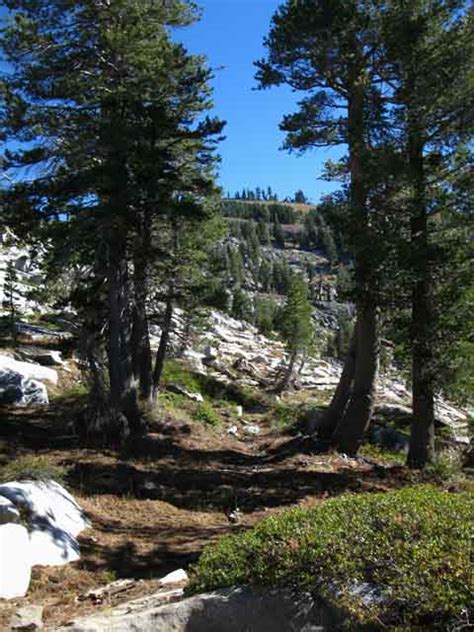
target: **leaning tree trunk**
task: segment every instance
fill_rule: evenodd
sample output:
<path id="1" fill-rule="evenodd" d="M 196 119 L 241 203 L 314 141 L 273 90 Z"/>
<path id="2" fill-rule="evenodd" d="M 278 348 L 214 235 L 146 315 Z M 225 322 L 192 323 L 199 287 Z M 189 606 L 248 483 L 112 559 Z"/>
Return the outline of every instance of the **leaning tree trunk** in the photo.
<path id="1" fill-rule="evenodd" d="M 430 263 L 428 237 L 428 222 L 426 202 L 423 157 L 423 143 L 419 132 L 417 116 L 412 116 L 411 121 L 411 128 L 409 136 L 409 161 L 414 193 L 411 222 L 411 240 L 413 255 L 414 278 L 412 294 L 412 376 L 413 418 L 407 463 L 410 467 L 421 468 L 434 459 L 435 451 L 434 377 L 432 344 L 434 321 L 431 292 Z"/>
<path id="2" fill-rule="evenodd" d="M 164 315 L 160 340 L 157 352 L 153 374 L 152 387 L 152 396 L 153 400 L 156 400 L 166 357 L 167 350 L 171 331 L 173 311 L 173 298 L 171 285 L 169 286 L 166 301 L 165 313 Z"/>
<path id="3" fill-rule="evenodd" d="M 343 452 L 352 456 L 356 454 L 365 433 L 369 426 L 375 405 L 376 389 L 376 380 L 378 371 L 379 355 L 379 317 L 378 308 L 373 304 L 359 308 L 359 314 L 357 326 L 356 361 L 352 394 L 342 419 L 334 433 L 333 440 L 339 451 Z"/>
<path id="4" fill-rule="evenodd" d="M 342 373 L 339 380 L 336 390 L 332 398 L 331 402 L 318 426 L 318 436 L 324 440 L 329 440 L 332 436 L 338 424 L 343 417 L 349 400 L 351 395 L 356 363 L 357 324 L 357 322 L 351 337 L 348 351 L 345 360 Z"/>
<path id="5" fill-rule="evenodd" d="M 285 370 L 283 377 L 274 388 L 274 392 L 277 394 L 280 394 L 288 388 L 292 381 L 293 377 L 294 369 L 296 362 L 297 356 L 297 352 L 294 350 L 291 352 L 288 366 Z"/>

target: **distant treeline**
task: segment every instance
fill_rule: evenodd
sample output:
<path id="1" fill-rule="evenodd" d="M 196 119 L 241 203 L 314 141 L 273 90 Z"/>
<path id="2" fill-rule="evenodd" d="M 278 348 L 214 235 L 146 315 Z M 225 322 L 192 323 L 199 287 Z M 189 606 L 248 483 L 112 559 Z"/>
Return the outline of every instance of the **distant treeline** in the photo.
<path id="1" fill-rule="evenodd" d="M 222 199 L 222 216 L 239 219 L 251 219 L 257 222 L 271 223 L 292 224 L 296 223 L 301 220 L 301 214 L 296 211 L 290 204 L 286 204 L 275 202 L 265 203 L 253 202 L 246 202 L 241 200 L 227 199 Z"/>
<path id="2" fill-rule="evenodd" d="M 277 202 L 278 198 L 277 194 L 273 192 L 271 186 L 266 187 L 256 187 L 255 190 L 247 188 L 243 188 L 241 191 L 237 191 L 232 195 L 228 191 L 225 198 L 229 199 L 247 201 L 268 201 Z M 283 202 L 290 203 L 307 204 L 308 200 L 303 191 L 299 188 L 291 199 L 289 196 L 282 200 Z"/>

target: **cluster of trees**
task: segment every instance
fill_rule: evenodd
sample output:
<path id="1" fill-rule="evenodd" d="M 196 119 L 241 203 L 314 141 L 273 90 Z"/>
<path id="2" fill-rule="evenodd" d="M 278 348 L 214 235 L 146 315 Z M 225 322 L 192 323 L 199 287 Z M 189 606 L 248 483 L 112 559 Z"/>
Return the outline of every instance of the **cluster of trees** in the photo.
<path id="1" fill-rule="evenodd" d="M 191 55 L 171 37 L 172 29 L 190 24 L 196 19 L 196 7 L 186 0 L 151 2 L 145 0 L 79 1 L 70 4 L 57 0 L 8 0 L 4 4 L 10 12 L 1 30 L 0 45 L 5 67 L 0 82 L 0 134 L 6 142 L 2 157 L 3 174 L 8 185 L 2 191 L 2 216 L 18 234 L 35 232 L 41 241 L 50 245 L 49 261 L 51 275 L 59 274 L 65 267 L 76 271 L 77 281 L 71 297 L 81 325 L 81 349 L 88 363 L 92 386 L 88 431 L 114 443 L 145 429 L 138 401 L 153 398 L 159 380 L 173 304 L 195 294 L 208 241 L 219 231 L 213 218 L 215 148 L 224 123 L 205 114 L 210 108 L 209 72 L 202 57 Z M 149 323 L 160 299 L 166 301 L 162 343 L 154 360 L 150 348 Z"/>
<path id="2" fill-rule="evenodd" d="M 473 346 L 466 334 L 472 300 L 468 224 L 473 188 L 468 173 L 472 160 L 473 62 L 472 9 L 465 0 L 286 0 L 274 15 L 266 42 L 267 57 L 257 64 L 260 87 L 286 84 L 303 94 L 296 112 L 283 117 L 287 149 L 300 152 L 324 146 L 346 145 L 348 155 L 338 163 L 328 163 L 325 176 L 342 182 L 341 189 L 303 219 L 292 206 L 278 203 L 271 188 L 241 191 L 234 199 L 219 200 L 214 182 L 215 146 L 221 136 L 224 122 L 206 115 L 211 106 L 210 73 L 202 57 L 190 54 L 172 38 L 172 29 L 192 24 L 197 13 L 192 1 L 102 0 L 5 0 L 9 13 L 0 33 L 3 68 L 0 83 L 0 135 L 5 144 L 1 159 L 4 186 L 1 191 L 2 217 L 19 235 L 32 234 L 49 246 L 48 260 L 51 277 L 59 277 L 64 269 L 72 270 L 71 296 L 81 325 L 81 344 L 91 377 L 91 414 L 87 429 L 113 442 L 144 429 L 138 401 L 153 399 L 160 379 L 175 305 L 223 302 L 239 317 L 249 313 L 265 327 L 276 320 L 275 308 L 262 299 L 251 304 L 244 288 L 248 273 L 259 289 L 288 295 L 283 332 L 293 351 L 292 370 L 307 343 L 308 290 L 285 263 L 262 257 L 261 244 L 285 247 L 285 225 L 303 224 L 292 237 L 306 248 L 323 248 L 334 264 L 341 255 L 348 267 L 339 266 L 338 289 L 357 306 L 357 317 L 342 376 L 320 431 L 342 451 L 355 455 L 372 414 L 379 360 L 381 317 L 395 328 L 411 361 L 414 418 L 408 464 L 421 467 L 434 457 L 434 402 L 442 380 L 466 379 L 465 366 Z M 149 330 L 160 319 L 163 333 L 156 357 L 152 358 Z M 220 217 L 225 216 L 239 244 L 218 241 L 225 232 Z M 296 191 L 294 201 L 307 202 L 303 191 Z M 293 328 L 292 312 L 300 314 L 299 325 Z"/>
<path id="3" fill-rule="evenodd" d="M 241 219 L 250 219 L 267 223 L 295 224 L 299 218 L 299 214 L 291 205 L 277 202 L 265 203 L 243 202 L 239 200 L 235 200 L 223 199 L 221 206 L 223 216 Z"/>
<path id="4" fill-rule="evenodd" d="M 342 230 L 328 222 L 323 211 L 318 207 L 313 208 L 310 212 L 303 216 L 294 211 L 291 206 L 278 204 L 265 205 L 248 203 L 244 204 L 232 201 L 224 200 L 222 204 L 222 215 L 227 218 L 230 235 L 239 239 L 247 237 L 247 233 L 254 228 L 248 228 L 248 224 L 256 227 L 258 238 L 262 245 L 269 245 L 273 243 L 280 248 L 284 248 L 286 243 L 290 241 L 303 250 L 319 249 L 323 251 L 333 265 L 342 257 L 349 257 Z"/>
<path id="5" fill-rule="evenodd" d="M 254 190 L 248 188 L 244 188 L 240 191 L 236 191 L 232 199 L 230 192 L 227 192 L 226 198 L 230 199 L 248 201 L 266 201 L 277 202 L 278 198 L 277 194 L 273 192 L 271 186 L 267 186 L 262 188 L 257 186 Z"/>
<path id="6" fill-rule="evenodd" d="M 372 416 L 379 359 L 380 313 L 389 310 L 410 310 L 409 343 L 412 367 L 413 419 L 408 464 L 421 467 L 434 458 L 434 407 L 440 358 L 454 332 L 452 307 L 465 300 L 462 285 L 453 288 L 452 279 L 464 277 L 468 264 L 466 222 L 472 195 L 469 173 L 473 102 L 472 65 L 473 60 L 472 9 L 465 0 L 364 0 L 293 0 L 285 2 L 274 16 L 266 42 L 267 57 L 258 63 L 258 79 L 262 87 L 285 84 L 304 93 L 295 112 L 284 117 L 281 127 L 286 133 L 286 148 L 298 151 L 343 144 L 349 149 L 341 163 L 328 165 L 327 176 L 343 181 L 343 189 L 337 198 L 346 208 L 345 237 L 354 262 L 354 297 L 357 307 L 357 321 L 340 382 L 327 413 L 322 432 L 343 452 L 355 454 Z M 450 295 L 451 307 L 448 318 L 446 295 Z"/>
<path id="7" fill-rule="evenodd" d="M 240 191 L 236 191 L 232 197 L 228 191 L 226 195 L 227 200 L 248 201 L 264 201 L 277 202 L 278 198 L 277 194 L 273 192 L 271 186 L 265 188 L 257 187 L 253 190 L 248 188 L 244 188 Z M 298 189 L 292 198 L 286 197 L 284 201 L 289 203 L 308 204 L 308 199 L 302 190 Z"/>

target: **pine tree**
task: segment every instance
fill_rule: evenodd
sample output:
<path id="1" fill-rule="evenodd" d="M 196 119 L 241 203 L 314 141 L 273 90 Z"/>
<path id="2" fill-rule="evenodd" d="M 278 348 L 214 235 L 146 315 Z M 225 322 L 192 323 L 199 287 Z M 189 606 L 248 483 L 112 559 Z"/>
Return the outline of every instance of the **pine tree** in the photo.
<path id="1" fill-rule="evenodd" d="M 2 133 L 27 142 L 29 146 L 5 152 L 5 166 L 10 171 L 28 164 L 38 177 L 11 187 L 8 197 L 12 214 L 49 223 L 50 235 L 62 241 L 56 246 L 66 264 L 66 253 L 87 263 L 90 274 L 84 281 L 94 292 L 95 317 L 90 318 L 90 305 L 76 305 L 85 314 L 84 323 L 97 354 L 107 352 L 107 400 L 95 406 L 89 430 L 117 443 L 129 434 L 143 432 L 134 383 L 132 349 L 132 320 L 138 329 L 142 360 L 148 352 L 146 324 L 147 262 L 153 251 L 149 239 L 155 213 L 174 206 L 187 207 L 186 197 L 197 193 L 200 198 L 212 187 L 212 138 L 223 128 L 221 123 L 202 117 L 209 105 L 208 72 L 200 58 L 187 55 L 182 45 L 171 42 L 170 27 L 189 24 L 196 18 L 192 4 L 175 0 L 164 3 L 124 0 L 104 4 L 80 0 L 76 2 L 11 0 L 5 4 L 18 17 L 8 23 L 2 34 L 2 51 L 14 70 L 4 80 L 6 106 L 2 112 Z M 134 260 L 134 292 L 129 272 Z M 132 306 L 132 293 L 137 299 Z"/>
<path id="2" fill-rule="evenodd" d="M 351 240 L 355 259 L 355 280 L 358 306 L 357 347 L 356 362 L 348 362 L 347 380 L 341 383 L 328 412 L 326 425 L 331 435 L 338 426 L 334 439 L 340 449 L 351 454 L 356 452 L 364 432 L 370 421 L 374 405 L 375 384 L 378 368 L 378 308 L 373 285 L 373 258 L 368 248 L 370 229 L 367 202 L 367 175 L 370 171 L 368 138 L 372 137 L 370 125 L 377 126 L 383 109 L 383 101 L 379 86 L 382 51 L 373 22 L 377 20 L 378 3 L 350 1 L 302 0 L 283 4 L 273 17 L 270 32 L 265 41 L 268 52 L 266 60 L 258 62 L 258 79 L 262 87 L 285 84 L 306 92 L 296 113 L 284 117 L 281 127 L 287 133 L 285 145 L 288 149 L 302 152 L 316 147 L 348 143 L 350 215 L 352 230 Z"/>
<path id="3" fill-rule="evenodd" d="M 460 201 L 453 193 L 452 158 L 472 135 L 472 111 L 474 96 L 469 76 L 474 62 L 474 48 L 472 40 L 472 11 L 464 1 L 419 0 L 411 3 L 389 2 L 384 18 L 384 33 L 389 60 L 398 123 L 402 130 L 403 153 L 406 163 L 406 185 L 409 193 L 408 208 L 410 219 L 410 274 L 412 281 L 412 323 L 411 330 L 412 364 L 413 418 L 408 464 L 420 468 L 434 459 L 434 404 L 438 369 L 436 359 L 439 338 L 445 338 L 449 331 L 440 336 L 440 313 L 437 307 L 437 274 L 447 253 L 446 246 L 432 237 L 440 231 L 440 221 L 433 218 L 442 214 L 447 204 L 459 205 Z M 462 160 L 456 164 L 456 171 L 462 169 Z M 465 168 L 470 159 L 464 153 Z"/>
<path id="4" fill-rule="evenodd" d="M 291 279 L 285 304 L 279 318 L 279 329 L 286 343 L 289 360 L 283 377 L 276 386 L 276 391 L 280 392 L 291 386 L 298 358 L 303 358 L 302 363 L 304 362 L 306 355 L 309 351 L 314 339 L 314 324 L 312 320 L 312 307 L 307 297 L 307 286 L 300 276 L 293 274 Z"/>
<path id="5" fill-rule="evenodd" d="M 18 277 L 14 262 L 10 260 L 8 261 L 5 273 L 3 293 L 4 293 L 4 305 L 7 309 L 10 332 L 13 343 L 16 344 L 16 322 L 18 317 L 19 311 L 17 303 L 18 297 Z"/>
<path id="6" fill-rule="evenodd" d="M 282 227 L 278 220 L 273 225 L 273 239 L 275 243 L 275 245 L 279 248 L 284 248 L 285 246 L 285 241 L 283 232 Z"/>
<path id="7" fill-rule="evenodd" d="M 294 197 L 294 202 L 297 203 L 301 204 L 305 204 L 307 200 L 305 195 L 303 191 L 301 189 L 297 191 L 296 190 Z"/>

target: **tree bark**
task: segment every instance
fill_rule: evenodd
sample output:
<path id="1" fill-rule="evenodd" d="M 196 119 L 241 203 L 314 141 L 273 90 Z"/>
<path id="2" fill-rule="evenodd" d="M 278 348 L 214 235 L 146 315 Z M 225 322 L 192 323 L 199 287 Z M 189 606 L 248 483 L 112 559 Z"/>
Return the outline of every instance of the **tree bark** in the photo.
<path id="1" fill-rule="evenodd" d="M 111 409 L 118 415 L 124 415 L 128 423 L 121 423 L 123 436 L 119 438 L 123 440 L 130 434 L 140 434 L 144 431 L 141 420 L 138 407 L 136 390 L 133 381 L 131 355 L 131 327 L 129 311 L 128 280 L 128 274 L 125 244 L 115 231 L 115 237 L 110 236 L 108 247 L 108 270 L 107 279 L 108 301 L 108 343 L 107 347 L 109 364 L 110 396 Z"/>
<path id="2" fill-rule="evenodd" d="M 379 355 L 379 312 L 377 307 L 372 304 L 359 309 L 357 328 L 356 359 L 354 378 L 353 391 L 343 417 L 334 433 L 333 440 L 339 451 L 343 452 L 352 456 L 356 455 L 364 434 L 368 428 L 374 410 L 376 391 L 376 380 L 378 371 Z"/>
<path id="3" fill-rule="evenodd" d="M 162 325 L 162 329 L 159 346 L 157 351 L 153 375 L 152 397 L 155 402 L 157 395 L 162 375 L 170 336 L 173 312 L 173 298 L 171 286 L 169 287 L 166 300 L 166 304 L 164 317 Z"/>
<path id="4" fill-rule="evenodd" d="M 149 256 L 151 232 L 151 224 L 149 215 L 145 209 L 140 228 L 140 233 L 134 255 L 134 300 L 132 334 L 132 366 L 134 378 L 139 384 L 139 396 L 144 401 L 151 400 L 152 390 L 152 360 L 150 344 L 147 309 L 148 291 L 148 277 L 147 270 L 149 263 Z"/>
<path id="5" fill-rule="evenodd" d="M 330 404 L 318 426 L 318 436 L 324 440 L 329 440 L 332 436 L 339 422 L 343 417 L 351 394 L 356 362 L 357 330 L 357 324 L 356 322 L 351 338 L 348 351 L 345 360 L 342 373 Z"/>
<path id="6" fill-rule="evenodd" d="M 288 388 L 292 379 L 295 365 L 297 357 L 297 352 L 292 350 L 290 357 L 289 363 L 284 375 L 282 379 L 275 387 L 274 391 L 277 395 L 281 393 Z"/>
<path id="7" fill-rule="evenodd" d="M 410 116 L 410 129 L 408 141 L 409 164 L 413 187 L 413 200 L 411 220 L 411 238 L 414 276 L 412 294 L 412 397 L 413 417 L 407 465 L 414 468 L 421 468 L 434 459 L 435 453 L 434 375 L 432 343 L 434 322 L 431 293 L 430 262 L 428 235 L 428 216 L 426 203 L 423 155 L 423 143 L 419 129 L 419 119 L 413 112 Z"/>

